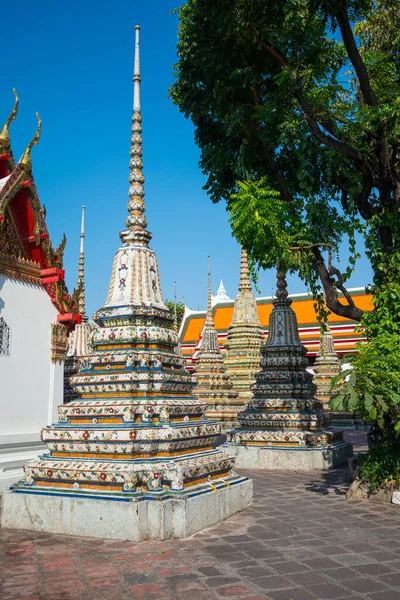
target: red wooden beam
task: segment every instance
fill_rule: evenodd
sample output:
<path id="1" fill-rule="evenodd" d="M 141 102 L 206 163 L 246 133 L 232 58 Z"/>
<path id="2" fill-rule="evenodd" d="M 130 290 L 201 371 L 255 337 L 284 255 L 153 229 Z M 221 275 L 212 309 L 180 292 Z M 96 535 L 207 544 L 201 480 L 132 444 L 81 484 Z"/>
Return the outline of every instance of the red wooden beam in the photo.
<path id="1" fill-rule="evenodd" d="M 42 269 L 40 273 L 41 279 L 42 284 L 44 285 L 52 283 L 56 283 L 64 280 L 65 276 L 65 270 L 57 268 Z"/>
<path id="2" fill-rule="evenodd" d="M 42 269 L 40 272 L 40 276 L 43 277 L 51 276 L 60 274 L 61 273 L 65 274 L 65 271 L 57 267 L 50 267 L 52 268 Z"/>
<path id="3" fill-rule="evenodd" d="M 29 236 L 31 237 L 24 238 L 23 241 L 25 243 L 35 243 L 36 245 L 35 237 L 33 236 Z M 40 240 L 46 239 L 50 237 L 49 236 L 48 232 L 45 232 L 40 234 Z"/>
<path id="4" fill-rule="evenodd" d="M 61 314 L 57 315 L 57 322 L 63 323 L 66 324 L 70 323 L 71 324 L 80 324 L 82 318 L 80 314 L 74 313 L 63 313 L 65 314 Z"/>

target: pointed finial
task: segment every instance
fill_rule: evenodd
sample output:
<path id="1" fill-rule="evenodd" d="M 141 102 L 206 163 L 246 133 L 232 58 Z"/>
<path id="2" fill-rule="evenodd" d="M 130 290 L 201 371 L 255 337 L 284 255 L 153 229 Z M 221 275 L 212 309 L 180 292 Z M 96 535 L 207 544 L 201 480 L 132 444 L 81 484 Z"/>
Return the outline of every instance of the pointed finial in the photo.
<path id="1" fill-rule="evenodd" d="M 85 206 L 82 206 L 81 226 L 80 241 L 80 250 L 78 268 L 78 289 L 80 290 L 78 302 L 78 309 L 84 323 L 88 320 L 85 312 L 85 288 L 84 265 L 84 251 L 85 225 L 84 221 L 85 213 Z"/>
<path id="2" fill-rule="evenodd" d="M 176 284 L 176 280 L 174 283 L 174 320 L 173 325 L 174 329 L 177 333 L 178 330 L 177 321 L 177 301 Z"/>
<path id="3" fill-rule="evenodd" d="M 208 290 L 207 288 L 208 296 L 207 313 L 205 322 L 202 334 L 201 345 L 202 352 L 203 351 L 211 350 L 216 351 L 218 350 L 218 337 L 214 327 L 213 317 L 212 316 L 212 307 L 211 284 L 211 277 L 210 256 L 208 256 Z"/>
<path id="4" fill-rule="evenodd" d="M 133 79 L 134 87 L 134 98 L 133 111 L 140 111 L 140 84 L 141 80 L 140 75 L 140 51 L 139 38 L 140 26 L 136 25 L 135 28 L 135 44 L 134 67 L 134 75 Z"/>
<path id="5" fill-rule="evenodd" d="M 210 256 L 208 256 L 208 293 L 207 314 L 207 319 L 211 318 L 212 316 L 212 304 L 211 283 L 211 271 L 210 260 Z"/>
<path id="6" fill-rule="evenodd" d="M 240 292 L 247 291 L 251 291 L 250 272 L 249 274 L 248 256 L 247 252 L 242 246 L 241 250 L 240 267 L 240 273 L 239 290 Z"/>
<path id="7" fill-rule="evenodd" d="M 147 222 L 145 215 L 145 204 L 143 199 L 145 195 L 144 188 L 144 181 L 142 155 L 142 128 L 141 124 L 142 120 L 140 109 L 140 61 L 139 34 L 140 26 L 135 26 L 135 46 L 134 69 L 133 84 L 134 82 L 134 95 L 132 125 L 130 172 L 129 181 L 130 183 L 128 209 L 129 214 L 126 221 L 127 230 L 121 232 L 120 237 L 123 243 L 137 243 L 147 246 L 152 237 L 151 233 L 146 230 Z"/>
<path id="8" fill-rule="evenodd" d="M 10 145 L 9 126 L 12 121 L 16 118 L 18 111 L 19 102 L 19 98 L 15 88 L 13 88 L 13 91 L 15 99 L 14 106 L 7 120 L 6 121 L 0 134 L 0 147 L 8 149 Z"/>
<path id="9" fill-rule="evenodd" d="M 277 289 L 276 296 L 273 300 L 272 303 L 274 307 L 290 307 L 292 300 L 288 298 L 287 285 L 286 276 L 284 272 L 277 266 Z"/>
<path id="10" fill-rule="evenodd" d="M 31 141 L 28 145 L 21 158 L 19 164 L 25 171 L 30 172 L 32 167 L 32 165 L 30 153 L 33 146 L 38 144 L 40 138 L 41 132 L 41 127 L 42 123 L 38 112 L 37 111 L 36 116 L 38 123 L 36 132 Z"/>

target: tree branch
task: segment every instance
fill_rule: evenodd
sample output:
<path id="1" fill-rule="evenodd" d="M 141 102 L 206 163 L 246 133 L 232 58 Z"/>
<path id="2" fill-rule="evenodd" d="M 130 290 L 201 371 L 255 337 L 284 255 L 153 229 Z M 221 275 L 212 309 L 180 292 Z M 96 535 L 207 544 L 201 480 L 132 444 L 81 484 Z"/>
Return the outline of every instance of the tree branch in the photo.
<path id="1" fill-rule="evenodd" d="M 361 91 L 365 102 L 369 105 L 374 106 L 378 105 L 377 97 L 370 84 L 368 73 L 357 47 L 351 27 L 347 12 L 343 6 L 338 11 L 336 15 L 343 41 L 345 47 L 350 60 L 353 66 L 359 81 Z"/>
<path id="2" fill-rule="evenodd" d="M 349 293 L 344 287 L 342 278 L 340 272 L 331 265 L 330 269 L 331 273 L 328 270 L 323 259 L 321 254 L 318 249 L 314 249 L 315 265 L 318 271 L 322 285 L 323 285 L 327 306 L 333 313 L 355 321 L 360 322 L 364 311 L 355 306 L 354 302 Z M 347 306 L 342 304 L 339 299 L 338 289 L 342 292 L 348 304 Z M 332 277 L 333 274 L 338 275 L 339 273 L 338 282 L 335 282 Z"/>

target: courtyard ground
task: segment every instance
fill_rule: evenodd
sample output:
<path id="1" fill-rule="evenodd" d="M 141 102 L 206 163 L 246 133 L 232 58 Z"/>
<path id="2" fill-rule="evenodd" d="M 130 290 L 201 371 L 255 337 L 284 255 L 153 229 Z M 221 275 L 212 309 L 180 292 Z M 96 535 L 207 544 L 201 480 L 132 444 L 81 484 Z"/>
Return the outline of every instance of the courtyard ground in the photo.
<path id="1" fill-rule="evenodd" d="M 2 579 L 1 600 L 225 600 L 312 600 L 339 599 L 400 600 L 400 507 L 379 504 L 368 501 L 346 501 L 344 494 L 347 487 L 347 469 L 338 469 L 332 472 L 273 472 L 247 471 L 248 475 L 254 479 L 255 495 L 253 507 L 221 524 L 186 540 L 135 543 L 3 530 L 0 535 L 1 550 L 0 555 Z M 350 434 L 358 447 L 363 448 L 363 437 L 357 434 Z"/>

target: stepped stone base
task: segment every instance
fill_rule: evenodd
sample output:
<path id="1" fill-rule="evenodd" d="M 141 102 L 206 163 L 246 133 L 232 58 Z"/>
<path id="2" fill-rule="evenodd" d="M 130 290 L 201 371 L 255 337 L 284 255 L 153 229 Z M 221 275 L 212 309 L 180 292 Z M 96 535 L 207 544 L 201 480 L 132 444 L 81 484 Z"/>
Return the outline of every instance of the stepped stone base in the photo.
<path id="1" fill-rule="evenodd" d="M 231 455 L 235 457 L 235 468 L 252 469 L 299 470 L 328 470 L 336 467 L 344 463 L 353 453 L 353 448 L 351 444 L 347 442 L 343 442 L 328 447 L 314 448 L 251 446 L 232 443 L 227 443 L 223 445 L 224 450 Z"/>
<path id="2" fill-rule="evenodd" d="M 3 493 L 1 516 L 1 526 L 7 528 L 99 538 L 118 539 L 138 542 L 146 539 L 161 540 L 172 538 L 185 538 L 197 532 L 222 521 L 252 505 L 253 482 L 246 478 L 239 478 L 228 487 L 223 483 L 215 483 L 213 490 L 199 491 L 164 500 L 144 500 L 138 501 L 114 497 L 99 499 L 88 495 L 79 497 L 54 493 L 36 493 L 8 490 Z"/>
<path id="3" fill-rule="evenodd" d="M 366 431 L 369 429 L 369 425 L 365 424 L 362 419 L 360 415 L 354 414 L 335 412 L 330 412 L 330 427 L 334 429 L 347 430 L 355 430 Z"/>

